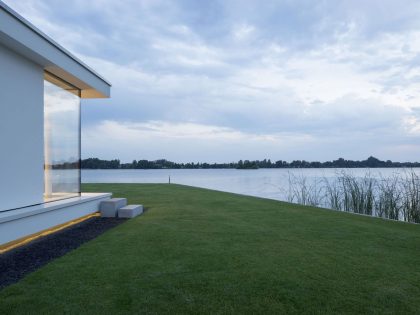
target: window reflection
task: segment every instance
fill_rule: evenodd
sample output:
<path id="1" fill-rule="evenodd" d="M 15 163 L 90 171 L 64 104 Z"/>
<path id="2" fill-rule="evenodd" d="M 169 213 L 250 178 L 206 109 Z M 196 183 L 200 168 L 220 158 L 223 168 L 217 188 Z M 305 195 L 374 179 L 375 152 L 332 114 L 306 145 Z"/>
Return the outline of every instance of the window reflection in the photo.
<path id="1" fill-rule="evenodd" d="M 44 83 L 44 155 L 45 159 L 44 172 L 44 184 L 45 182 L 44 197 L 45 202 L 77 196 L 80 194 L 80 90 L 76 89 L 50 74 L 46 73 Z"/>

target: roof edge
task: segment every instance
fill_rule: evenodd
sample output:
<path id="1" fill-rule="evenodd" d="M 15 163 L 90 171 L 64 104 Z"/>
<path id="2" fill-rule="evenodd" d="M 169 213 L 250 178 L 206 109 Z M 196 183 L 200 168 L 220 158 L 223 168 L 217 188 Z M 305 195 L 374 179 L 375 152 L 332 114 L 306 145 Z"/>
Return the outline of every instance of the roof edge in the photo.
<path id="1" fill-rule="evenodd" d="M 108 81 L 104 77 L 100 75 L 85 63 L 75 56 L 70 52 L 47 35 L 40 30 L 10 7 L 0 0 L 0 7 L 6 12 L 25 26 L 48 42 L 66 55 L 80 65 L 99 79 L 111 87 L 113 85 Z"/>

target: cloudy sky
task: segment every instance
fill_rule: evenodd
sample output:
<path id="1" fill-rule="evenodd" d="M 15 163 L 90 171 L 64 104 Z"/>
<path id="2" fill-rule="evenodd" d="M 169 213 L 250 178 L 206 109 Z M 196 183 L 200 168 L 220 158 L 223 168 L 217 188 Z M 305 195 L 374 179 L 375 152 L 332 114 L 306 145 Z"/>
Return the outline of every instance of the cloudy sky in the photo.
<path id="1" fill-rule="evenodd" d="M 225 0 L 215 1 L 175 1 L 147 0 L 143 1 L 81 0 L 70 1 L 48 0 L 6 0 L 7 4 L 92 67 L 112 83 L 112 98 L 108 100 L 82 100 L 82 157 L 119 158 L 123 161 L 164 158 L 175 161 L 235 161 L 240 159 L 329 160 L 341 157 L 348 159 L 366 159 L 369 155 L 399 161 L 420 161 L 420 1 L 363 1 L 268 1 Z"/>

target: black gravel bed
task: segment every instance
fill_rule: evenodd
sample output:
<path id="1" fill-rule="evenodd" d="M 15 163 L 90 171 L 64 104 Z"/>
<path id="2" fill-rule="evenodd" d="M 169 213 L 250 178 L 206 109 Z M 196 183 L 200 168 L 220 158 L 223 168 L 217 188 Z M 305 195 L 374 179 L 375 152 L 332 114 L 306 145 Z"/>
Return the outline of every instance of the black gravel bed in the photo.
<path id="1" fill-rule="evenodd" d="M 54 259 L 60 257 L 82 245 L 84 243 L 95 238 L 110 229 L 126 221 L 128 219 L 108 218 L 94 217 L 82 222 L 57 232 L 37 239 L 20 247 L 13 249 L 0 255 L 0 290 L 5 287 L 18 281 L 28 274 L 45 265 Z"/>

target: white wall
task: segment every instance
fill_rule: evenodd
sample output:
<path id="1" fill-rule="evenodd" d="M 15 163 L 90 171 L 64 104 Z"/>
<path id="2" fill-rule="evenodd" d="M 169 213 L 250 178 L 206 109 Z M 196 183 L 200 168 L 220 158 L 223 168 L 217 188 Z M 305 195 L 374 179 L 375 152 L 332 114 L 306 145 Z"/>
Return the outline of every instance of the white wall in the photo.
<path id="1" fill-rule="evenodd" d="M 0 44 L 0 211 L 15 208 L 27 206 L 43 202 L 44 160 L 43 97 L 43 71 L 42 67 L 15 53 Z"/>

